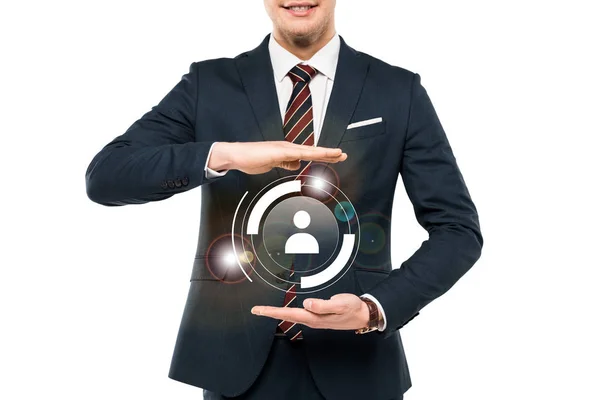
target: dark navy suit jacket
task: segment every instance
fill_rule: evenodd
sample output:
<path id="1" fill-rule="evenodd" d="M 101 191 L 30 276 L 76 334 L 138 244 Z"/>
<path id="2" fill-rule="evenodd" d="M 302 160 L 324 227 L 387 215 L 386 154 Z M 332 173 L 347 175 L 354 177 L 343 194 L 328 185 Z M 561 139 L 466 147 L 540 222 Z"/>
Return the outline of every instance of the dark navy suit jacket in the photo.
<path id="1" fill-rule="evenodd" d="M 336 77 L 318 146 L 341 147 L 349 156 L 345 162 L 331 165 L 339 177 L 340 187 L 353 203 L 359 215 L 370 215 L 371 221 L 382 227 L 386 237 L 382 250 L 374 254 L 358 253 L 356 264 L 336 284 L 311 296 L 327 298 L 336 293 L 372 294 L 379 300 L 387 316 L 387 330 L 358 336 L 354 332 L 303 328 L 304 344 L 313 377 L 326 399 L 395 399 L 412 386 L 399 330 L 424 307 L 449 289 L 479 259 L 483 243 L 477 213 L 446 136 L 418 74 L 391 65 L 349 47 L 342 38 Z M 258 48 L 235 57 L 196 62 L 162 101 L 106 146 L 94 157 L 85 174 L 89 199 L 109 207 L 162 200 L 202 185 L 201 225 L 188 296 L 174 350 L 169 378 L 231 396 L 242 393 L 256 380 L 267 357 L 277 320 L 251 315 L 250 310 L 253 305 L 282 305 L 284 293 L 253 283 L 225 284 L 206 269 L 204 256 L 212 239 L 230 233 L 232 218 L 239 199 L 248 190 L 257 190 L 278 178 L 295 172 L 273 170 L 266 174 L 251 176 L 234 170 L 221 177 L 207 180 L 204 169 L 210 146 L 214 141 L 247 141 L 284 140 L 281 119 L 268 48 L 268 35 Z M 392 269 L 391 256 L 390 221 L 395 185 L 400 174 L 418 221 L 430 236 L 399 269 Z M 382 116 L 382 122 L 346 130 L 349 124 Z M 306 296 L 299 295 L 299 305 Z"/>

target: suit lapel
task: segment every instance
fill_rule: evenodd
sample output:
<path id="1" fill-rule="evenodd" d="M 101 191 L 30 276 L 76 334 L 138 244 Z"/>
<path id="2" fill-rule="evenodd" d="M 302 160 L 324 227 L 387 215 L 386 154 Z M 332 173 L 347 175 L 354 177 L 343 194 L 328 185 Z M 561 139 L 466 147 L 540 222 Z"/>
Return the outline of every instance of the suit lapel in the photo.
<path id="1" fill-rule="evenodd" d="M 283 129 L 279 105 L 274 79 L 273 69 L 270 58 L 268 46 L 270 35 L 267 35 L 263 41 L 258 47 L 251 51 L 243 54 L 236 59 L 236 63 L 241 80 L 260 129 L 262 136 L 265 141 L 279 141 L 284 140 Z M 282 176 L 278 169 L 279 176 Z"/>
<path id="2" fill-rule="evenodd" d="M 367 58 L 348 46 L 340 36 L 341 44 L 334 84 L 317 145 L 320 146 L 333 148 L 337 147 L 349 124 L 359 99 L 369 67 L 369 63 Z"/>

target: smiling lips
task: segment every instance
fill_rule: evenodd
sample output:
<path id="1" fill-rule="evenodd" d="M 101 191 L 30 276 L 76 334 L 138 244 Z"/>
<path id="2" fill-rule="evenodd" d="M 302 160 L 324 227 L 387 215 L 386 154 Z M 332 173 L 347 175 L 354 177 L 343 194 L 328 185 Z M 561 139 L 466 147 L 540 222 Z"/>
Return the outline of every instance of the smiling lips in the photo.
<path id="1" fill-rule="evenodd" d="M 316 6 L 311 5 L 307 4 L 294 4 L 290 6 L 286 6 L 282 7 L 284 8 L 291 14 L 295 16 L 305 16 L 309 15 Z"/>

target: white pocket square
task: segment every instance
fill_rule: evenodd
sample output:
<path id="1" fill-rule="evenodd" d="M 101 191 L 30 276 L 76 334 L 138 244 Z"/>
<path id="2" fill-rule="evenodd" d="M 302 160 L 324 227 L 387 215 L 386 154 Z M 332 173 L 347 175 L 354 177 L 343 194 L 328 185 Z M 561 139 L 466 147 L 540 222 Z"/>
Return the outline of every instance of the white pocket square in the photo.
<path id="1" fill-rule="evenodd" d="M 382 117 L 377 117 L 379 118 L 375 118 L 367 120 L 356 122 L 351 124 L 347 126 L 347 129 L 351 129 L 360 127 L 377 123 L 382 122 Z"/>

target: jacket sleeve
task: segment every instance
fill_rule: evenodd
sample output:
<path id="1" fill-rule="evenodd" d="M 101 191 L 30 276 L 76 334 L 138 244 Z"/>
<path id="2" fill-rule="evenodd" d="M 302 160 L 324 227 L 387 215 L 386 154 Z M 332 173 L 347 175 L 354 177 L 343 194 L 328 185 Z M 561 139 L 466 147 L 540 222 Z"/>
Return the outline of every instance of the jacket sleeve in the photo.
<path id="1" fill-rule="evenodd" d="M 127 131 L 110 142 L 92 159 L 85 174 L 87 195 L 94 202 L 108 206 L 117 206 L 129 204 L 138 204 L 162 200 L 214 180 L 206 178 L 204 169 L 212 142 L 196 141 L 195 130 L 196 109 L 198 96 L 198 63 L 192 63 L 188 73 L 184 75 L 178 84 L 153 108 L 130 126 Z"/>
<path id="2" fill-rule="evenodd" d="M 406 191 L 412 203 L 418 223 L 427 230 L 429 237 L 409 259 L 402 263 L 400 268 L 392 270 L 389 276 L 369 291 L 381 304 L 386 313 L 387 325 L 382 334 L 387 338 L 417 315 L 422 308 L 451 288 L 474 264 L 480 257 L 483 244 L 478 215 L 460 171 L 447 138 L 426 91 L 421 84 L 419 75 L 415 73 L 411 90 L 410 111 L 404 151 L 400 169 Z"/>

